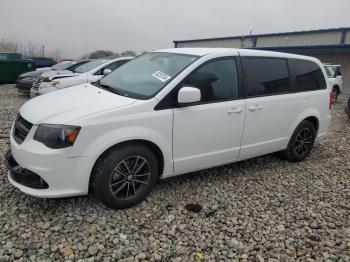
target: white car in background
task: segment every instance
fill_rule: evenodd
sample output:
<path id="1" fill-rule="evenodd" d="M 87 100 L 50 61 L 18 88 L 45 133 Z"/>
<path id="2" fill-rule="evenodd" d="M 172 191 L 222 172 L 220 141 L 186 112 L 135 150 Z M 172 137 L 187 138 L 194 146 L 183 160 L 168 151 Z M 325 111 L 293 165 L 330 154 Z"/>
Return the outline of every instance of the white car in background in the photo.
<path id="1" fill-rule="evenodd" d="M 37 79 L 33 84 L 33 86 L 30 92 L 30 96 L 31 98 L 47 93 L 61 89 L 85 83 L 95 82 L 101 79 L 103 76 L 108 74 L 116 69 L 125 63 L 134 58 L 132 57 L 121 57 L 115 58 L 107 57 L 93 60 L 75 69 L 74 73 L 68 72 L 65 74 L 53 74 L 48 72 L 41 75 Z"/>
<path id="2" fill-rule="evenodd" d="M 51 70 L 57 66 L 60 66 L 67 63 L 73 61 L 71 60 L 63 60 L 61 61 L 55 65 L 51 67 L 46 67 L 36 68 L 35 72 L 36 71 L 37 72 L 41 72 L 41 73 Z"/>
<path id="3" fill-rule="evenodd" d="M 324 64 L 324 65 L 330 85 L 332 89 L 333 97 L 333 102 L 336 102 L 338 98 L 338 96 L 342 93 L 343 87 L 343 78 L 341 73 L 340 68 L 341 65 L 329 64 Z"/>

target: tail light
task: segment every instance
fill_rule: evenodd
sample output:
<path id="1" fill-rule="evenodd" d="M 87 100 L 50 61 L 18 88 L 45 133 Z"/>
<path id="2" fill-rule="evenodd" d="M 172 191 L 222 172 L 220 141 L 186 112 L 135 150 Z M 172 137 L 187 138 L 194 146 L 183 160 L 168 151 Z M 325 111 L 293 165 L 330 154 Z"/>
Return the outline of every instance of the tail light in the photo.
<path id="1" fill-rule="evenodd" d="M 333 97 L 334 95 L 332 91 L 329 93 L 329 109 L 331 109 L 333 102 Z"/>

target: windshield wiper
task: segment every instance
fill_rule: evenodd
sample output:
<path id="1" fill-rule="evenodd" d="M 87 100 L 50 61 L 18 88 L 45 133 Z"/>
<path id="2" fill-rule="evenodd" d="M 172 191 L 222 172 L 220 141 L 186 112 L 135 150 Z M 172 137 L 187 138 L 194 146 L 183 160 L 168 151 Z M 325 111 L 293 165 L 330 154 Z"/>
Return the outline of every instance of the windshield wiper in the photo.
<path id="1" fill-rule="evenodd" d="M 123 93 L 116 89 L 108 85 L 102 84 L 101 85 L 100 81 L 96 81 L 98 82 L 93 83 L 97 86 L 105 90 L 109 91 L 118 95 L 119 95 L 123 96 L 128 97 L 128 95 L 124 93 Z"/>

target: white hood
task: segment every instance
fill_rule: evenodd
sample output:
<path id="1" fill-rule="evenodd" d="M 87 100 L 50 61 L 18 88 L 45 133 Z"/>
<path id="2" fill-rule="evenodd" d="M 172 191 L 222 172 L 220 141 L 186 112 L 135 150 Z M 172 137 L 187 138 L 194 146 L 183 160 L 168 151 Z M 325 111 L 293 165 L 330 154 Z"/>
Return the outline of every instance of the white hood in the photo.
<path id="1" fill-rule="evenodd" d="M 77 73 L 73 73 L 72 71 L 68 70 L 49 70 L 51 71 L 47 71 L 42 74 L 41 77 L 49 78 L 49 80 L 53 80 L 57 78 L 68 77 L 80 75 Z"/>
<path id="2" fill-rule="evenodd" d="M 46 123 L 53 124 L 64 124 L 85 116 L 114 108 L 124 107 L 133 103 L 137 100 L 130 98 L 124 97 L 96 87 L 90 84 L 83 84 L 81 85 L 56 91 L 40 96 L 28 101 L 21 107 L 20 112 L 21 116 L 28 121 L 34 124 Z"/>
<path id="3" fill-rule="evenodd" d="M 41 68 L 37 68 L 36 71 L 40 72 L 44 72 L 47 71 L 52 70 L 51 67 L 45 67 Z"/>

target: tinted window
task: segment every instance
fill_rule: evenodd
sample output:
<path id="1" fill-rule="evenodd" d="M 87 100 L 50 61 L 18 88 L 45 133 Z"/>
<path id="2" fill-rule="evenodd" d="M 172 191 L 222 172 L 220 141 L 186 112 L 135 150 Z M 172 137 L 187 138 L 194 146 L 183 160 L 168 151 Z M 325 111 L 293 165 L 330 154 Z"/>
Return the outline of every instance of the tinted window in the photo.
<path id="1" fill-rule="evenodd" d="M 335 73 L 333 68 L 328 66 L 326 66 L 324 67 L 328 77 L 331 78 L 333 78 Z"/>
<path id="2" fill-rule="evenodd" d="M 290 81 L 287 63 L 285 59 L 267 58 L 245 58 L 243 59 L 247 77 L 247 96 L 249 97 L 269 95 L 276 94 L 285 93 L 290 91 Z"/>
<path id="3" fill-rule="evenodd" d="M 306 91 L 324 89 L 326 88 L 326 84 L 323 72 L 317 64 L 311 61 L 304 60 L 290 59 L 289 62 L 291 70 L 295 76 L 296 83 L 294 87 L 293 86 L 294 91 Z"/>
<path id="4" fill-rule="evenodd" d="M 236 65 L 235 59 L 226 59 L 213 61 L 206 64 L 202 66 L 187 77 L 182 84 L 182 86 L 189 86 L 198 88 L 201 92 L 201 102 L 206 102 L 222 100 L 233 99 L 238 98 L 238 85 Z"/>
<path id="5" fill-rule="evenodd" d="M 335 67 L 334 69 L 335 73 L 335 77 L 338 76 L 342 76 L 342 74 L 340 70 L 340 67 Z"/>

